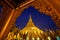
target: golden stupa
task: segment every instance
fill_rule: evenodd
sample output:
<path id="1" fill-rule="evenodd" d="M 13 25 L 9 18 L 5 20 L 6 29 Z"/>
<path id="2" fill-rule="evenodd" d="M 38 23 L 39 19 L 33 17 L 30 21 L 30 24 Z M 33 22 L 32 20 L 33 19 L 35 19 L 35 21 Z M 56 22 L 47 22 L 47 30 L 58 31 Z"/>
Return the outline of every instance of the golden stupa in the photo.
<path id="1" fill-rule="evenodd" d="M 32 20 L 31 15 L 29 21 L 26 26 L 26 27 L 21 30 L 20 32 L 24 35 L 25 34 L 35 36 L 37 36 L 41 34 L 39 33 L 43 34 L 43 31 L 39 29 L 39 28 L 35 26 Z"/>
<path id="2" fill-rule="evenodd" d="M 25 37 L 23 35 L 27 35 L 27 37 L 32 37 L 33 38 L 33 37 L 41 37 L 42 34 L 43 34 L 43 31 L 38 28 L 38 27 L 36 27 L 33 22 L 30 14 L 30 18 L 26 26 L 25 26 L 25 28 L 22 29 L 22 30 L 19 30 L 18 34 L 17 31 L 16 32 L 13 31 L 17 30 L 17 28 L 15 28 L 15 30 L 13 30 L 12 32 L 9 32 L 8 36 L 7 36 L 6 40 L 8 39 L 11 40 L 11 39 L 17 39 L 18 38 L 20 40 L 22 38 L 21 35 L 23 36 L 23 38 Z M 16 35 L 15 33 L 17 33 Z M 20 35 L 21 34 L 21 35 Z"/>

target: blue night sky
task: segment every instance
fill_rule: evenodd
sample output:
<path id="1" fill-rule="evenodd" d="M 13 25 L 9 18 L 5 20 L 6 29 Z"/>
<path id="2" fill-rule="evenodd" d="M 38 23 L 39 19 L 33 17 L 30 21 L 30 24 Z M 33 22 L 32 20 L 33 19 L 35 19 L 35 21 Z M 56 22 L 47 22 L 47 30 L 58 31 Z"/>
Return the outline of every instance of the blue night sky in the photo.
<path id="1" fill-rule="evenodd" d="M 0 5 L 0 12 L 1 14 L 2 6 L 2 5 Z"/>
<path id="2" fill-rule="evenodd" d="M 32 6 L 27 7 L 29 8 L 24 9 L 20 16 L 18 17 L 15 23 L 16 27 L 22 29 L 25 27 L 29 20 L 31 14 L 32 20 L 35 25 L 36 26 L 40 29 L 44 30 L 44 32 L 47 28 L 48 31 L 49 29 L 52 30 L 56 30 L 57 28 L 56 24 L 55 23 L 50 16 L 48 16 L 40 12 Z"/>

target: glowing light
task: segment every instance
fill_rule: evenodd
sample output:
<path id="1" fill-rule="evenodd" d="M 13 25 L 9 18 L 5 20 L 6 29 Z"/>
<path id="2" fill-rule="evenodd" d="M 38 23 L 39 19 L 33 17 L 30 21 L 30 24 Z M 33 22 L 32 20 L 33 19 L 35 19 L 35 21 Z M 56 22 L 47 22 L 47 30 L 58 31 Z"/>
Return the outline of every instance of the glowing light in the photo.
<path id="1" fill-rule="evenodd" d="M 52 40 L 51 39 L 48 35 L 48 40 Z"/>
<path id="2" fill-rule="evenodd" d="M 35 29 L 33 26 L 32 29 Z"/>
<path id="3" fill-rule="evenodd" d="M 32 36 L 32 40 L 35 40 L 34 36 L 33 38 Z"/>
<path id="4" fill-rule="evenodd" d="M 16 39 L 16 35 L 14 35 L 13 39 Z"/>
<path id="5" fill-rule="evenodd" d="M 25 34 L 27 34 L 29 32 L 26 30 Z"/>
<path id="6" fill-rule="evenodd" d="M 27 37 L 26 40 L 29 40 L 29 37 Z"/>
<path id="7" fill-rule="evenodd" d="M 38 38 L 37 36 L 37 40 L 40 40 L 39 36 Z"/>
<path id="8" fill-rule="evenodd" d="M 20 36 L 18 32 L 17 37 L 19 40 L 20 38 Z"/>
<path id="9" fill-rule="evenodd" d="M 60 40 L 59 36 L 57 36 L 57 40 Z"/>
<path id="10" fill-rule="evenodd" d="M 50 32 L 52 33 L 51 29 Z"/>

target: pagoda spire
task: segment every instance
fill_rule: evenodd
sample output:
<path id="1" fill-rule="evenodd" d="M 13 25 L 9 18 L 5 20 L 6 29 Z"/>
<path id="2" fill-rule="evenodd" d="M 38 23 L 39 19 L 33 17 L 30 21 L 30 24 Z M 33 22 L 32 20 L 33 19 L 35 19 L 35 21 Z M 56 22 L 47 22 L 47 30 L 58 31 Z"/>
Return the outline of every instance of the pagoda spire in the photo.
<path id="1" fill-rule="evenodd" d="M 35 26 L 32 20 L 31 14 L 28 22 L 26 26 L 27 27 L 34 27 Z"/>
<path id="2" fill-rule="evenodd" d="M 32 20 L 31 14 L 28 22 L 26 26 L 24 27 L 26 28 L 24 28 L 20 31 L 24 34 L 30 33 L 33 34 L 37 34 L 38 33 L 38 34 L 43 33 L 43 31 L 39 29 L 39 28 L 35 26 Z M 37 32 L 37 33 L 36 33 L 36 32 Z"/>

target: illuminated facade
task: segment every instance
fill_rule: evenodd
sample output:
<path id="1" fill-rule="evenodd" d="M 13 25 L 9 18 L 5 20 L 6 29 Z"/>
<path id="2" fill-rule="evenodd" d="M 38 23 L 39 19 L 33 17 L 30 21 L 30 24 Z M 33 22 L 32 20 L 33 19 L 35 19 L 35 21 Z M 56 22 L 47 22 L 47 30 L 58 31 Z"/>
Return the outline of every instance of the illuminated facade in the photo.
<path id="1" fill-rule="evenodd" d="M 11 30 L 8 35 L 6 39 L 7 40 L 7 39 L 12 40 L 17 40 L 15 39 L 20 40 L 41 40 L 39 39 L 44 40 L 51 40 L 57 39 L 55 37 L 51 37 L 52 35 L 55 36 L 54 31 L 55 33 L 57 29 L 58 31 L 58 28 L 55 23 L 51 18 L 51 17 L 45 14 L 40 12 L 33 7 L 34 6 L 29 6 L 29 7 L 23 10 L 22 13 L 23 14 L 19 14 L 21 15 L 16 19 L 15 25 L 14 23 L 15 27 L 14 25 L 15 28 L 11 29 Z M 50 37 L 50 35 L 51 35 L 51 36 Z M 10 36 L 11 36 L 11 37 L 10 38 Z M 53 38 L 54 39 L 52 39 L 52 38 Z"/>
<path id="2" fill-rule="evenodd" d="M 14 40 L 57 40 L 55 39 L 59 40 L 60 39 L 59 35 L 60 37 L 60 13 L 59 15 L 60 11 L 59 8 L 60 8 L 59 4 L 60 6 L 60 4 L 58 0 L 57 1 L 55 0 L 56 1 L 44 0 L 35 0 L 37 1 L 33 0 L 24 0 L 21 2 L 17 4 L 18 0 L 16 3 L 16 0 L 15 1 L 13 0 L 14 1 L 10 0 L 2 0 L 4 1 L 1 0 L 0 2 L 2 6 L 2 11 L 1 9 L 2 12 L 0 13 L 2 13 L 0 21 L 0 40 L 8 39 L 11 40 L 11 39 Z"/>

